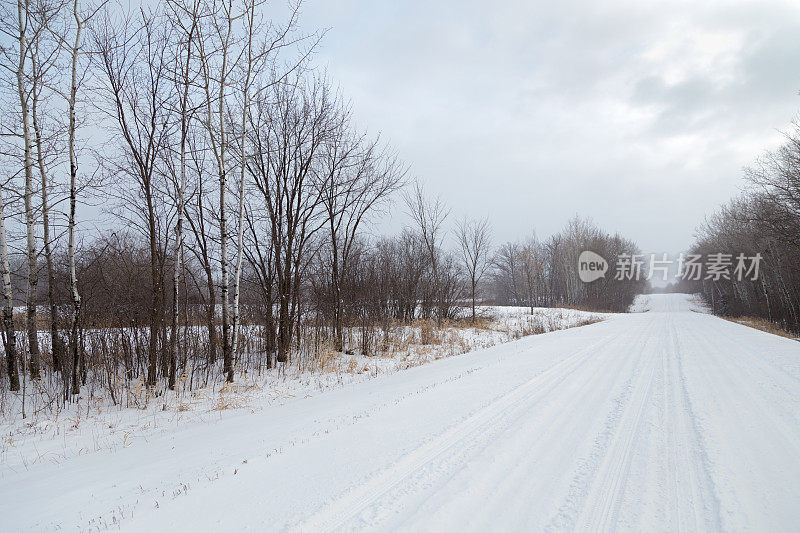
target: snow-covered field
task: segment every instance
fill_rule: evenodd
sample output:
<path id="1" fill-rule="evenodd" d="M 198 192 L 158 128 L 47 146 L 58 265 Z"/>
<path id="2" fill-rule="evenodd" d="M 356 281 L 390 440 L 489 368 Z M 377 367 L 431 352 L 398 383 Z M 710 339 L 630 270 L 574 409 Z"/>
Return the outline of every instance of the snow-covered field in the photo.
<path id="1" fill-rule="evenodd" d="M 32 436 L 5 444 L 0 463 L 0 531 L 114 529 L 133 531 L 190 530 L 413 530 L 743 530 L 784 531 L 796 529 L 800 515 L 800 343 L 704 314 L 686 295 L 654 295 L 637 301 L 636 314 L 612 315 L 593 325 L 524 338 L 397 372 L 382 372 L 283 397 L 266 405 L 206 412 L 143 411 L 159 429 L 143 427 L 144 419 L 128 437 L 93 426 L 87 434 L 80 420 L 54 436 L 45 428 L 31 428 Z M 123 443 L 90 442 L 113 435 Z M 88 439 L 84 451 L 73 446 L 83 439 Z"/>

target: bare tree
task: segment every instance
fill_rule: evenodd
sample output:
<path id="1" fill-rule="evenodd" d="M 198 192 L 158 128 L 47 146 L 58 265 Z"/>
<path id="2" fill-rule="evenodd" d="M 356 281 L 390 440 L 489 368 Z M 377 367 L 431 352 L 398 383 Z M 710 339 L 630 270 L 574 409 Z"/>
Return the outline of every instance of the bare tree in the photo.
<path id="1" fill-rule="evenodd" d="M 275 267 L 274 244 L 270 234 L 269 217 L 262 214 L 256 214 L 253 209 L 245 205 L 245 222 L 247 229 L 247 241 L 243 249 L 254 279 L 251 281 L 258 287 L 263 305 L 263 323 L 265 328 L 266 352 L 270 355 L 267 360 L 267 367 L 272 365 L 271 354 L 275 353 L 277 346 L 274 312 L 275 290 Z"/>
<path id="2" fill-rule="evenodd" d="M 225 0 L 212 4 L 208 23 L 200 28 L 199 55 L 201 70 L 201 86 L 205 96 L 206 112 L 205 126 L 216 166 L 219 185 L 218 217 L 220 246 L 220 284 L 222 317 L 223 372 L 228 382 L 233 381 L 233 367 L 237 349 L 239 326 L 239 288 L 244 255 L 243 250 L 246 183 L 247 139 L 253 88 L 259 78 L 273 74 L 274 55 L 278 50 L 304 40 L 288 38 L 295 26 L 300 4 L 291 6 L 292 11 L 288 23 L 281 28 L 262 22 L 259 11 L 265 2 L 261 0 Z M 228 219 L 227 192 L 229 176 L 239 166 L 237 219 L 236 220 L 237 238 L 235 242 L 236 258 L 233 275 L 233 308 L 229 300 L 231 267 L 228 255 Z M 306 51 L 298 62 L 286 68 L 283 76 L 261 83 L 258 92 L 264 90 L 296 69 L 311 51 Z M 238 123 L 231 117 L 240 116 Z M 238 159 L 234 153 L 238 148 Z M 237 102 L 237 92 L 241 99 Z"/>
<path id="3" fill-rule="evenodd" d="M 462 261 L 469 277 L 470 286 L 472 323 L 476 322 L 476 295 L 478 285 L 485 274 L 491 263 L 491 227 L 488 218 L 477 220 L 470 220 L 466 218 L 459 223 L 457 231 Z"/>
<path id="4" fill-rule="evenodd" d="M 72 303 L 72 312 L 70 324 L 69 346 L 70 370 L 72 381 L 72 393 L 79 393 L 78 382 L 78 361 L 79 357 L 78 340 L 78 325 L 81 309 L 81 298 L 79 293 L 76 267 L 75 234 L 76 225 L 77 179 L 78 164 L 75 144 L 77 127 L 76 110 L 77 95 L 79 88 L 79 78 L 78 73 L 83 29 L 87 19 L 80 14 L 78 0 L 73 1 L 73 17 L 75 22 L 74 39 L 71 50 L 71 58 L 70 81 L 68 101 L 69 124 L 68 133 L 68 145 L 70 176 L 69 195 L 68 238 L 68 254 Z"/>
<path id="5" fill-rule="evenodd" d="M 449 214 L 449 210 L 438 196 L 433 199 L 429 199 L 420 183 L 416 182 L 414 190 L 405 196 L 405 201 L 410 215 L 415 224 L 427 251 L 432 271 L 434 300 L 437 305 L 437 322 L 439 326 L 445 317 L 445 304 L 446 294 L 440 270 L 440 253 L 444 232 L 444 224 Z"/>
<path id="6" fill-rule="evenodd" d="M 234 287 L 231 349 L 232 357 L 236 357 L 239 336 L 240 308 L 240 284 L 242 267 L 244 256 L 244 224 L 247 166 L 247 131 L 249 122 L 251 90 L 253 79 L 254 70 L 258 70 L 266 54 L 260 51 L 256 42 L 256 2 L 252 1 L 244 6 L 245 32 L 245 39 L 243 59 L 244 63 L 244 74 L 241 84 L 242 104 L 239 136 L 240 166 L 239 170 L 237 222 L 236 263 L 234 277 Z M 227 381 L 232 381 L 232 375 Z"/>
<path id="7" fill-rule="evenodd" d="M 21 388 L 18 370 L 16 342 L 16 333 L 13 314 L 13 293 L 11 281 L 5 221 L 5 203 L 0 189 L 0 268 L 2 269 L 4 301 L 3 316 L 4 335 L 3 335 L 5 355 L 10 388 L 11 391 L 17 391 Z"/>
<path id="8" fill-rule="evenodd" d="M 254 154 L 248 167 L 270 220 L 270 237 L 273 242 L 278 302 L 278 322 L 277 361 L 287 362 L 298 308 L 302 277 L 309 260 L 308 247 L 326 222 L 321 209 L 323 187 L 315 179 L 314 167 L 331 133 L 331 125 L 336 123 L 337 105 L 324 82 L 314 79 L 309 86 L 297 77 L 290 80 L 272 84 L 268 95 L 262 95 L 257 102 L 255 125 L 252 137 Z"/>
<path id="9" fill-rule="evenodd" d="M 160 218 L 158 212 L 161 199 L 157 181 L 160 175 L 158 166 L 168 145 L 171 108 L 165 101 L 170 97 L 168 83 L 168 41 L 165 34 L 166 30 L 157 14 L 142 9 L 136 17 L 120 22 L 105 21 L 96 35 L 95 41 L 112 109 L 109 113 L 116 124 L 116 128 L 123 145 L 123 158 L 116 160 L 107 159 L 106 163 L 119 175 L 132 177 L 139 186 L 138 191 L 131 191 L 129 186 L 123 185 L 122 194 L 136 193 L 137 199 L 127 207 L 132 208 L 149 242 L 151 258 L 151 292 L 149 355 L 147 378 L 148 387 L 156 386 L 160 331 L 163 325 L 163 287 L 160 267 L 163 263 L 163 246 L 159 234 Z"/>
<path id="10" fill-rule="evenodd" d="M 520 269 L 522 274 L 528 305 L 532 315 L 537 302 L 537 296 L 544 292 L 543 268 L 543 260 L 541 252 L 541 245 L 534 236 L 531 236 L 518 248 Z"/>
<path id="11" fill-rule="evenodd" d="M 174 261 L 172 295 L 172 320 L 170 332 L 168 388 L 174 389 L 176 381 L 177 349 L 178 339 L 180 274 L 182 266 L 183 226 L 185 211 L 185 194 L 187 179 L 187 146 L 191 119 L 195 110 L 191 108 L 190 93 L 193 83 L 192 62 L 194 55 L 193 45 L 196 38 L 200 19 L 200 1 L 194 0 L 188 5 L 171 0 L 167 3 L 170 8 L 170 23 L 178 32 L 177 53 L 175 59 L 179 69 L 174 73 L 175 88 L 179 95 L 177 112 L 180 120 L 179 137 L 179 176 L 176 188 L 176 201 L 177 221 L 175 225 Z"/>
<path id="12" fill-rule="evenodd" d="M 55 31 L 57 19 L 62 13 L 64 5 L 60 2 L 39 2 L 37 12 L 38 23 L 44 28 L 48 28 L 53 39 L 49 39 L 50 46 L 45 45 L 45 32 L 40 32 L 32 42 L 31 53 L 31 115 L 36 153 L 36 165 L 38 169 L 41 189 L 41 205 L 43 232 L 43 248 L 47 270 L 49 313 L 52 361 L 54 369 L 61 370 L 62 361 L 64 354 L 64 344 L 58 332 L 58 315 L 55 297 L 55 271 L 53 263 L 53 231 L 51 227 L 51 206 L 49 194 L 51 186 L 48 178 L 49 162 L 58 163 L 53 156 L 48 157 L 45 153 L 45 142 L 50 151 L 55 152 L 52 132 L 46 140 L 42 120 L 42 105 L 51 101 L 45 95 L 46 87 L 53 82 L 49 79 L 51 70 L 56 70 L 62 46 L 63 35 Z"/>
<path id="13" fill-rule="evenodd" d="M 40 356 L 36 320 L 37 289 L 38 285 L 37 256 L 34 222 L 35 217 L 32 203 L 33 183 L 32 137 L 30 123 L 30 89 L 26 83 L 29 77 L 29 39 L 38 39 L 38 30 L 35 26 L 34 19 L 29 11 L 29 0 L 17 0 L 18 47 L 19 58 L 16 73 L 24 151 L 24 201 L 28 266 L 27 270 L 26 319 L 30 357 L 30 372 L 32 379 L 40 379 Z"/>
<path id="14" fill-rule="evenodd" d="M 205 96 L 206 118 L 203 122 L 206 129 L 215 161 L 218 181 L 218 211 L 221 283 L 223 373 L 228 381 L 233 381 L 233 354 L 231 350 L 229 291 L 230 290 L 228 248 L 227 197 L 228 177 L 228 157 L 229 145 L 227 125 L 228 112 L 226 95 L 229 87 L 233 83 L 232 76 L 235 58 L 233 49 L 236 38 L 234 34 L 234 23 L 239 16 L 234 10 L 234 0 L 224 0 L 214 5 L 217 9 L 210 13 L 208 28 L 200 27 L 199 47 L 198 51 L 201 68 L 201 85 Z"/>
<path id="15" fill-rule="evenodd" d="M 340 115 L 323 152 L 320 165 L 321 178 L 319 182 L 323 188 L 321 200 L 328 221 L 330 260 L 330 277 L 332 292 L 334 351 L 343 351 L 343 323 L 344 303 L 342 289 L 345 278 L 349 273 L 350 265 L 359 230 L 367 217 L 384 201 L 401 186 L 405 171 L 393 155 L 381 151 L 378 139 L 369 141 L 363 136 L 356 136 L 348 131 L 349 112 L 345 111 Z"/>
<path id="16" fill-rule="evenodd" d="M 213 229 L 214 215 L 207 200 L 208 190 L 206 189 L 207 175 L 205 156 L 208 152 L 202 144 L 205 140 L 205 136 L 195 135 L 188 138 L 190 162 L 192 171 L 195 176 L 195 187 L 185 205 L 186 220 L 194 238 L 194 245 L 188 247 L 202 267 L 206 284 L 206 320 L 208 335 L 208 364 L 214 364 L 217 359 L 218 335 L 216 323 L 216 281 L 214 275 L 215 270 L 212 262 L 214 253 L 213 242 L 211 235 Z"/>
<path id="17" fill-rule="evenodd" d="M 709 258 L 717 254 L 726 254 L 730 261 L 731 276 L 717 278 L 693 279 L 690 269 L 684 271 L 684 277 L 678 285 L 678 290 L 702 293 L 714 313 L 729 316 L 755 316 L 777 323 L 786 330 L 800 333 L 800 272 L 791 266 L 800 262 L 800 124 L 796 120 L 784 135 L 786 141 L 779 148 L 765 152 L 749 167 L 745 169 L 745 177 L 748 187 L 740 197 L 723 206 L 702 225 L 690 253 Z"/>

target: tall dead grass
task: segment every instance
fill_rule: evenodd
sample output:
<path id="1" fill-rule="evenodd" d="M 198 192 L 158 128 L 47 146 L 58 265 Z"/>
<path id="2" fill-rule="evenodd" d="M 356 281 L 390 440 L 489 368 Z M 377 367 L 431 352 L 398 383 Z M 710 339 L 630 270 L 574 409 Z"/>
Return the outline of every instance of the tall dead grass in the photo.
<path id="1" fill-rule="evenodd" d="M 762 331 L 783 337 L 795 340 L 800 340 L 797 336 L 785 328 L 779 323 L 770 321 L 763 318 L 746 316 L 744 317 L 722 317 L 727 320 L 735 323 L 743 325 Z"/>

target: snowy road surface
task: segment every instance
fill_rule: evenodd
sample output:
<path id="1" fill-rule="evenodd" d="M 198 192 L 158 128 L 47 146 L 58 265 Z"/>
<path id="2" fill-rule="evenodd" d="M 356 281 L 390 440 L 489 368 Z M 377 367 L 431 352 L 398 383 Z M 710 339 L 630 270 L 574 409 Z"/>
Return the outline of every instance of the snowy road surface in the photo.
<path id="1" fill-rule="evenodd" d="M 44 461 L 16 471 L 0 473 L 0 530 L 109 528 L 133 531 L 284 530 L 312 531 L 349 529 L 433 531 L 491 530 L 730 530 L 787 531 L 800 529 L 800 343 L 692 311 L 686 295 L 652 296 L 648 312 L 616 316 L 589 326 L 537 336 L 294 401 L 256 413 L 226 413 L 219 422 L 182 428 L 112 452 L 93 452 L 53 465 Z"/>

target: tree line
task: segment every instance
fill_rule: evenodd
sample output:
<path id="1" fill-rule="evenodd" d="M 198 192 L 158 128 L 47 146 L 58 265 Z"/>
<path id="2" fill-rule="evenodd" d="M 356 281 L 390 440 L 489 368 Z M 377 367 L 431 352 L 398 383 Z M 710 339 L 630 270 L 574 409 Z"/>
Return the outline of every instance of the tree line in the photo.
<path id="1" fill-rule="evenodd" d="M 483 302 L 539 307 L 565 305 L 624 311 L 641 287 L 607 278 L 583 285 L 575 273 L 578 253 L 591 248 L 613 262 L 618 253 L 636 253 L 635 244 L 578 218 L 546 242 L 531 239 L 494 248 L 489 220 L 465 218 L 452 225 L 448 207 L 409 179 L 407 168 L 386 143 L 356 127 L 348 101 L 309 62 L 321 34 L 299 32 L 299 4 L 292 5 L 282 23 L 269 19 L 263 0 L 173 0 L 129 12 L 106 1 L 22 0 L 2 4 L 2 159 L 8 171 L 0 189 L 0 269 L 3 279 L 3 372 L 11 390 L 19 390 L 21 371 L 31 379 L 58 381 L 64 402 L 92 378 L 113 393 L 141 383 L 149 390 L 235 379 L 236 373 L 308 363 L 325 350 L 379 354 L 393 325 L 427 319 L 439 326 L 456 318 L 476 322 Z M 375 236 L 367 229 L 398 200 L 410 220 L 396 236 Z M 101 203 L 114 221 L 109 227 L 79 227 L 80 207 Z M 15 301 L 24 305 L 24 313 L 15 313 Z"/>
<path id="2" fill-rule="evenodd" d="M 636 279 L 620 279 L 615 275 L 614 268 L 622 257 L 642 253 L 635 243 L 618 235 L 608 234 L 589 221 L 576 217 L 569 221 L 565 228 L 548 239 L 542 241 L 533 236 L 518 242 L 510 242 L 503 245 L 497 251 L 492 284 L 497 303 L 535 307 L 570 306 L 612 312 L 625 312 L 633 302 L 636 295 L 645 292 L 647 284 L 644 274 Z M 590 283 L 583 283 L 576 274 L 579 255 L 584 251 L 594 251 L 609 263 L 609 270 L 604 277 Z"/>
<path id="3" fill-rule="evenodd" d="M 758 276 L 725 276 L 718 279 L 682 280 L 679 285 L 681 290 L 701 293 L 715 313 L 732 317 L 751 316 L 779 323 L 786 329 L 800 334 L 800 271 L 797 267 L 800 261 L 800 125 L 795 121 L 784 135 L 785 141 L 779 148 L 766 152 L 744 171 L 746 188 L 742 195 L 723 206 L 699 228 L 697 238 L 689 253 L 701 255 L 720 254 L 733 260 L 741 254 L 752 257 L 760 255 Z"/>

